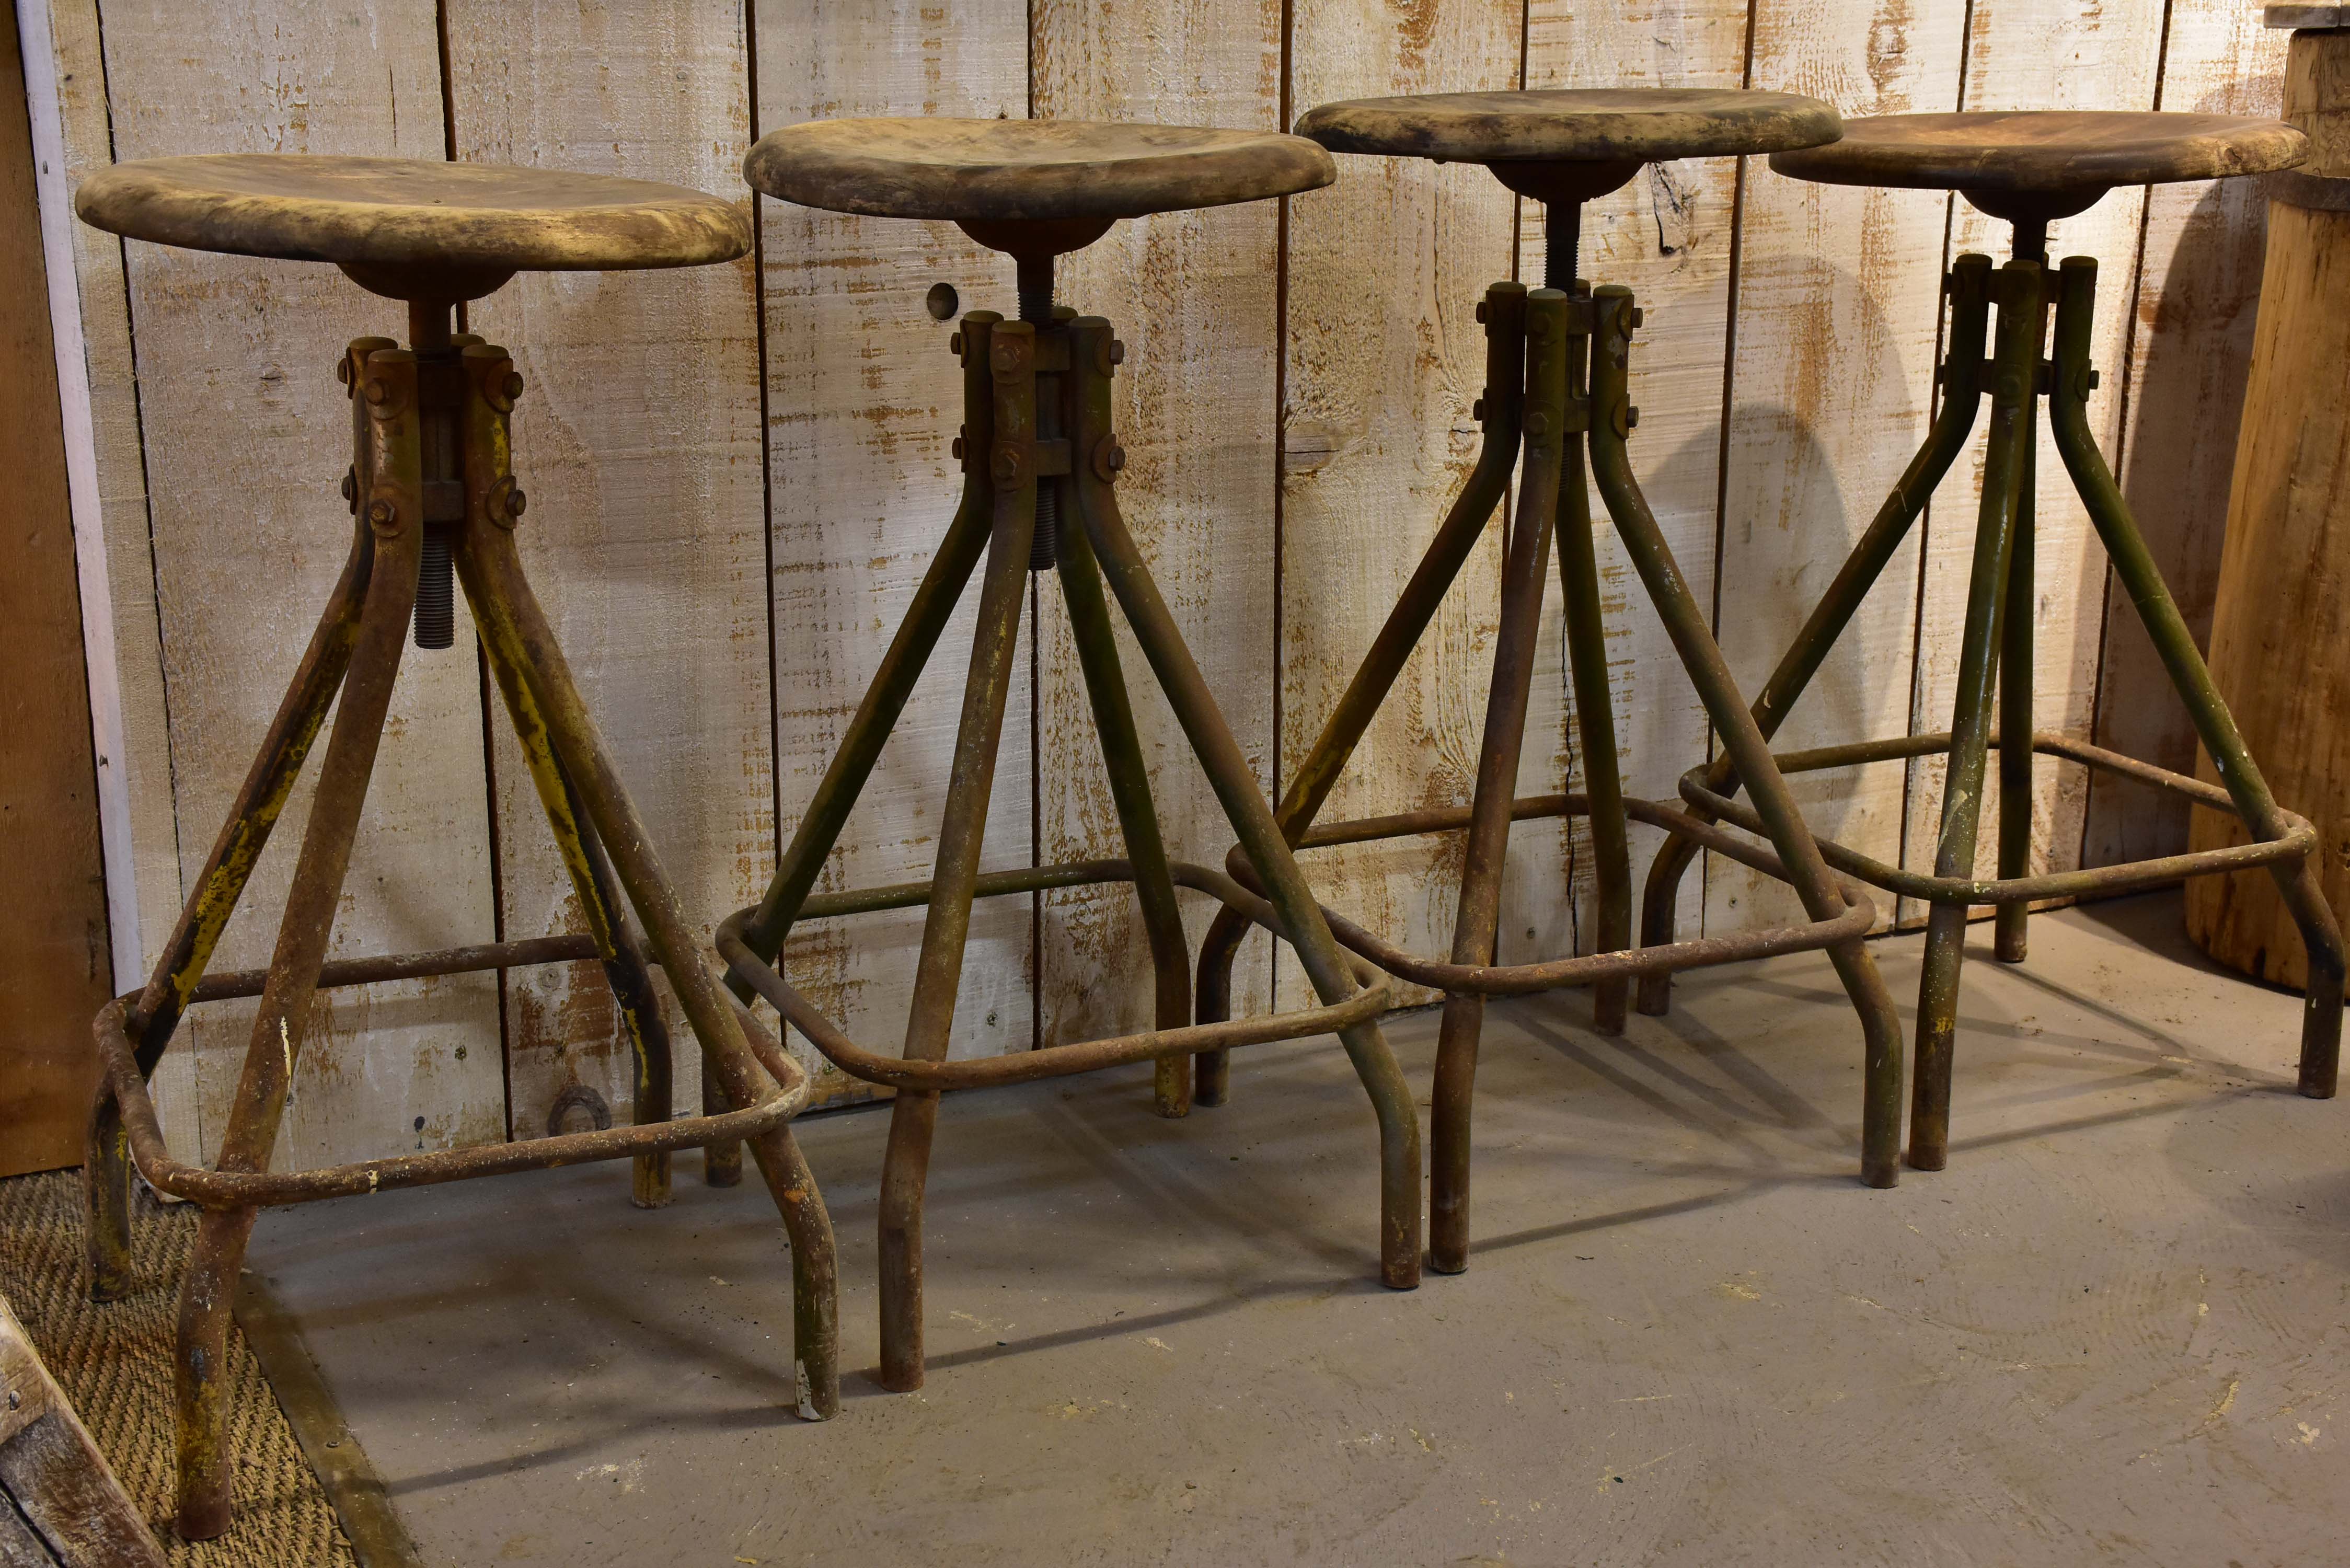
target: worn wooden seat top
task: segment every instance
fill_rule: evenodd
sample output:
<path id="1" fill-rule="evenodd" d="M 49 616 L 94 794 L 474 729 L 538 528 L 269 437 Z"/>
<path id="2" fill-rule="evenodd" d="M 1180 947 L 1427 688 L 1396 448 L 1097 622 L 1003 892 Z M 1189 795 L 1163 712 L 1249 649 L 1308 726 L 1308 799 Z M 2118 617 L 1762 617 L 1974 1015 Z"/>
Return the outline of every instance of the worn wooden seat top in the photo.
<path id="1" fill-rule="evenodd" d="M 130 237 L 194 249 L 338 264 L 355 275 L 504 276 L 521 270 L 608 270 L 671 267 L 728 261 L 747 252 L 751 240 L 748 219 L 738 207 L 699 191 L 654 182 L 493 164 L 283 154 L 225 154 L 158 158 L 117 164 L 83 182 L 76 208 L 85 222 Z"/>
<path id="2" fill-rule="evenodd" d="M 1840 131 L 1837 112 L 1822 100 L 1790 93 L 1739 89 L 1596 88 L 1429 94 L 1349 100 L 1317 106 L 1298 119 L 1296 130 L 1335 151 L 1478 162 L 1651 162 L 1690 157 L 1766 153 L 1833 140 Z"/>
<path id="3" fill-rule="evenodd" d="M 1310 140 L 1277 132 L 1137 123 L 932 118 L 868 118 L 805 121 L 771 132 L 754 146 L 744 162 L 744 178 L 762 192 L 803 205 L 844 213 L 991 224 L 1112 221 L 1162 211 L 1193 209 L 1278 197 L 1330 184 L 1336 175 L 1329 156 Z"/>
<path id="4" fill-rule="evenodd" d="M 2008 216 L 2015 207 L 2054 217 L 2084 208 L 2114 187 L 2260 173 L 2293 167 L 2307 156 L 2307 139 L 2289 123 L 2253 117 L 2158 111 L 2032 111 L 1923 114 L 1867 118 L 1846 121 L 1843 139 L 1830 145 L 1773 153 L 1770 165 L 1783 174 L 1821 182 L 1957 190 L 1983 209 Z"/>

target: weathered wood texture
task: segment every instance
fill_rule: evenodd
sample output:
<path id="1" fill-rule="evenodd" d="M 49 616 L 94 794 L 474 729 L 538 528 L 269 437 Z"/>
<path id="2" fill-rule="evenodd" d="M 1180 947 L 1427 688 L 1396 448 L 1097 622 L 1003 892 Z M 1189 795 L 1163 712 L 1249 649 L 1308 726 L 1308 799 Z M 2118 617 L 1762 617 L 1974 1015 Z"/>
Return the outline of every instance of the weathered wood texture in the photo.
<path id="1" fill-rule="evenodd" d="M 0 1563 L 28 1568 L 163 1568 L 163 1552 L 4 1298 L 0 1300 Z"/>
<path id="2" fill-rule="evenodd" d="M 54 347 L 49 318 L 23 75 L 13 28 L 0 42 L 0 275 L 24 281 L 0 300 L 0 374 L 16 391 L 0 405 L 0 470 L 17 477 L 0 510 L 0 668 L 9 671 L 0 693 L 0 861 L 11 867 L 10 897 L 0 907 L 0 949 L 8 968 L 0 982 L 0 1177 L 78 1164 L 88 1103 L 99 1075 L 87 1020 L 110 993 L 111 969 L 88 701 Z"/>
<path id="3" fill-rule="evenodd" d="M 2270 208 L 2268 253 L 2210 634 L 2211 669 L 2272 792 L 2317 825 L 2320 878 L 2337 909 L 2349 897 L 2350 753 L 2341 716 L 2350 708 L 2350 625 L 2345 625 L 2345 560 L 2350 554 L 2350 511 L 2340 499 L 2350 474 L 2350 311 L 2344 306 L 2350 269 L 2350 213 L 2311 211 L 2280 200 Z M 2306 950 L 2271 880 L 2237 874 L 2191 884 L 2186 903 L 2189 932 L 2220 962 L 2280 984 L 2306 984 Z M 2307 173 L 2350 178 L 2350 32 L 2305 32 L 2293 36 L 2283 110 L 2319 141 Z M 2196 807 L 2189 837 L 2197 849 L 2245 841 L 2247 835 L 2235 817 Z M 2199 761 L 2201 777 L 2217 779 L 2207 755 Z"/>
<path id="4" fill-rule="evenodd" d="M 2023 105 L 2258 110 L 2276 64 L 2222 0 L 2151 0 L 1653 1 L 1614 11 L 1537 0 L 1321 0 L 846 8 L 801 0 L 714 7 L 206 0 L 201 26 L 153 0 L 27 0 L 44 7 L 68 182 L 115 157 L 250 148 L 490 159 L 668 179 L 749 202 L 734 166 L 756 133 L 807 119 L 856 114 L 1089 117 L 1276 128 L 1319 101 L 1393 92 L 1638 84 L 1807 91 L 1850 115 Z M 950 281 L 965 306 L 1012 310 L 1010 266 L 945 223 L 838 215 L 758 199 L 755 260 L 670 275 L 524 278 L 473 313 L 529 377 L 516 431 L 536 578 L 693 919 L 707 924 L 756 894 L 820 774 L 954 507 L 961 379 L 923 291 Z M 1063 267 L 1062 297 L 1120 327 L 1121 498 L 1243 745 L 1272 784 L 1308 747 L 1474 457 L 1483 285 L 1542 276 L 1542 215 L 1475 169 L 1346 156 L 1336 186 L 1289 200 L 1128 222 Z M 338 560 L 346 425 L 328 363 L 348 336 L 398 328 L 396 314 L 322 268 L 127 247 L 78 225 L 72 242 L 123 731 L 140 939 L 160 942 Z M 1587 215 L 1583 273 L 1639 292 L 1635 462 L 1744 683 L 1758 684 L 1921 436 L 1931 410 L 1937 280 L 1950 253 L 2004 238 L 1944 196 L 1808 186 L 1722 159 L 1650 169 Z M 2115 193 L 2054 238 L 2104 260 L 2099 418 L 2191 604 L 2211 580 L 2211 410 L 2233 407 L 2259 204 L 2226 186 Z M 625 1069 L 605 995 L 589 973 L 515 976 L 502 1019 L 487 980 L 338 996 L 298 1082 L 287 1160 L 500 1136 L 535 1134 L 573 1082 L 621 1106 Z M 488 756 L 471 643 L 411 659 L 337 946 L 343 951 L 546 932 L 573 919 L 516 754 L 502 741 Z M 989 1054 L 1141 1023 L 1151 992 L 1131 899 L 1115 889 L 991 902 L 975 921 L 952 1051 Z M 1944 725 L 1979 462 L 1968 457 L 1784 733 L 1794 744 Z M 1498 612 L 1498 531 L 1473 558 L 1327 812 L 1352 816 L 1467 799 Z M 1109 851 L 1118 836 L 1057 596 L 1042 580 L 990 821 L 989 867 Z M 2105 604 L 2103 566 L 2050 452 L 2042 462 L 2040 722 L 2183 757 L 2181 731 L 2142 720 L 2143 654 Z M 970 640 L 965 607 L 824 875 L 827 888 L 920 877 L 930 867 Z M 1706 725 L 1605 523 L 1599 539 L 1621 758 L 1633 790 L 1659 795 L 1706 751 Z M 794 976 L 859 1039 L 888 1051 L 901 1034 L 921 919 L 908 913 L 803 927 L 787 950 Z M 1457 836 L 1315 853 L 1308 864 L 1329 901 L 1419 950 L 1443 950 L 1457 893 Z M 1586 836 L 1531 823 L 1513 831 L 1501 950 L 1511 961 L 1590 942 Z M 1928 858 L 1940 769 L 1931 762 L 1804 783 L 1822 826 L 1876 853 Z M 1212 861 L 1231 837 L 1128 642 L 1126 661 L 1172 849 Z M 1522 787 L 1546 792 L 1580 763 L 1553 597 Z M 1721 933 L 1785 919 L 1789 899 L 1718 863 L 1685 885 L 1682 930 Z M 2043 848 L 2068 865 L 2084 842 L 2081 780 L 2044 764 L 2036 795 Z M 2176 832 L 2117 794 L 2093 802 L 2090 853 L 2137 853 Z M 1295 966 L 1252 938 L 1234 1001 L 1249 1011 L 1305 1000 Z M 245 1038 L 225 1006 L 195 1025 L 213 1097 Z M 159 1082 L 175 1138 L 203 1144 L 184 1049 Z M 241 917 L 224 961 L 259 962 L 267 923 Z M 291 852 L 267 860 L 252 901 L 274 908 Z"/>
<path id="5" fill-rule="evenodd" d="M 2208 642 L 2266 248 L 2268 204 L 2261 181 L 2230 180 L 2158 186 L 2147 192 L 2138 274 L 2129 280 L 2114 256 L 2101 276 L 2100 313 L 2116 317 L 2130 310 L 2130 344 L 2116 472 L 2125 495 L 2191 628 Z M 2262 27 L 2259 9 L 2225 0 L 2172 0 L 2157 108 L 2273 117 L 2281 112 L 2287 32 Z M 2177 771 L 2192 772 L 2197 751 L 2194 732 L 2126 597 L 2108 582 L 2096 712 L 2097 743 Z M 2092 776 L 2082 851 L 2083 864 L 2110 864 L 2178 852 L 2187 846 L 2186 803 L 2102 776 Z"/>
<path id="6" fill-rule="evenodd" d="M 1977 0 L 1971 8 L 1961 109 L 2154 108 L 2163 28 L 2164 0 Z M 2104 618 L 2105 557 L 2042 421 L 2037 462 L 2033 683 L 2035 727 L 2087 738 L 2090 734 Z M 1918 732 L 1950 728 L 1984 451 L 1979 439 L 1943 483 L 1927 516 L 1912 723 Z M 2071 254 L 2097 257 L 2105 277 L 2091 354 L 2104 389 L 2089 404 L 2091 423 L 2109 452 L 2119 428 L 2123 357 L 2129 338 L 2126 301 L 2137 248 L 2145 188 L 2116 190 L 2085 212 L 2050 225 L 2051 265 Z M 2043 757 L 2034 763 L 2033 815 L 2034 866 L 2057 870 L 2077 865 L 2087 786 L 2085 770 Z M 1910 865 L 1931 867 L 1941 815 L 1943 757 L 1921 758 L 1910 767 L 1906 857 Z M 2003 262 L 2010 254 L 2011 226 L 1954 201 L 1947 255 L 1980 251 Z M 1985 782 L 1977 874 L 1996 873 L 1997 766 Z M 1924 905 L 1904 899 L 1901 919 L 1923 920 Z"/>

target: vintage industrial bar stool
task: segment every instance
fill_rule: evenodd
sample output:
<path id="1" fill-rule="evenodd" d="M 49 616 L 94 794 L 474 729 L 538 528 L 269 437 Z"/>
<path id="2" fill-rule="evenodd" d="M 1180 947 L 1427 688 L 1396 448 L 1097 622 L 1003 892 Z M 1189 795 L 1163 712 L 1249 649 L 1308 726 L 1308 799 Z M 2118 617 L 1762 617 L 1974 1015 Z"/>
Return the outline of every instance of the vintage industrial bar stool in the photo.
<path id="1" fill-rule="evenodd" d="M 108 1300 L 129 1290 L 126 1151 L 153 1188 L 202 1205 L 196 1250 L 181 1294 L 177 1368 L 180 1533 L 206 1539 L 228 1525 L 232 1487 L 222 1371 L 232 1293 L 259 1208 L 586 1161 L 632 1158 L 638 1203 L 667 1201 L 671 1149 L 747 1137 L 790 1234 L 799 1413 L 819 1419 L 837 1411 L 833 1235 L 816 1188 L 785 1125 L 808 1096 L 806 1074 L 732 1000 L 708 966 L 523 572 L 514 536 L 525 507 L 510 470 L 509 415 L 523 385 L 506 351 L 451 330 L 455 306 L 495 291 L 517 270 L 610 270 L 723 263 L 749 248 L 748 224 L 739 210 L 702 192 L 650 182 L 489 165 L 277 154 L 151 159 L 109 168 L 83 183 L 77 202 L 85 222 L 130 237 L 196 249 L 336 264 L 362 289 L 407 302 L 411 345 L 359 337 L 336 367 L 350 399 L 355 458 L 342 487 L 355 523 L 351 555 L 190 900 L 144 991 L 109 1005 L 95 1026 L 107 1073 L 93 1116 L 88 1165 L 93 1293 Z M 297 1173 L 268 1171 L 288 1085 L 319 987 L 600 959 L 635 1053 L 635 1125 L 490 1147 L 427 1152 Z M 325 957 L 405 639 L 442 649 L 453 643 L 453 566 L 590 929 L 577 935 L 329 963 Z M 191 1167 L 167 1155 L 145 1082 L 188 1004 L 249 995 L 262 1000 L 215 1168 Z M 207 977 L 204 969 L 325 719 L 340 697 L 270 968 Z M 671 1120 L 669 1044 L 649 976 L 647 948 L 665 972 L 705 1054 L 738 1108 L 717 1117 Z"/>
<path id="2" fill-rule="evenodd" d="M 1957 257 L 1946 285 L 1951 308 L 1940 407 L 1925 441 L 1763 688 L 1752 717 L 1766 736 L 1780 726 L 1970 434 L 1986 391 L 1992 405 L 1951 732 L 1819 748 L 1779 757 L 1782 771 L 1810 771 L 1947 752 L 1949 768 L 1934 873 L 1924 877 L 1825 842 L 1829 863 L 1865 882 L 1931 903 L 1920 998 L 1909 1162 L 1939 1170 L 1947 1160 L 1954 1030 L 1968 907 L 1995 905 L 1997 957 L 2022 962 L 2030 900 L 2149 888 L 2189 877 L 2264 866 L 2274 875 L 2310 951 L 2299 1092 L 2321 1099 L 2334 1093 L 2344 993 L 2343 943 L 2311 862 L 2315 829 L 2271 797 L 2095 441 L 2085 410 L 2096 379 L 2088 360 L 2096 262 L 2078 255 L 2046 272 L 2047 224 L 2087 209 L 2112 187 L 2249 174 L 2289 167 L 2304 157 L 2305 139 L 2285 123 L 2227 115 L 2074 111 L 1898 116 L 1852 121 L 1834 145 L 1773 154 L 1773 168 L 1792 177 L 1838 183 L 1956 191 L 1979 210 L 2012 224 L 2012 259 L 1997 270 L 1981 254 Z M 2116 572 L 2223 782 L 2224 789 L 2033 726 L 2033 470 L 2038 400 L 2047 399 L 2054 443 Z M 2107 867 L 2030 874 L 2031 758 L 2037 751 L 2097 768 L 2240 816 L 2256 842 Z M 1751 826 L 1753 813 L 1735 800 L 1744 764 L 1730 757 L 1686 774 L 1680 793 L 1700 815 Z M 1678 837 L 1659 853 L 1644 895 L 1644 935 L 1669 939 L 1676 885 L 1696 846 Z M 1974 878 L 1981 797 L 1991 747 L 2000 751 L 1998 877 Z M 1662 1013 L 1669 999 L 1664 985 L 1643 989 L 1642 1010 Z M 1988 317 L 1998 311 L 1991 358 L 1982 357 Z M 2053 304 L 2054 354 L 2041 358 Z"/>
<path id="3" fill-rule="evenodd" d="M 1314 143 L 1288 135 L 1152 125 L 930 119 L 804 122 L 767 135 L 747 157 L 744 175 L 761 192 L 807 206 L 866 214 L 948 220 L 1015 260 L 1021 320 L 972 311 L 951 343 L 963 368 L 965 421 L 955 449 L 965 473 L 960 509 L 758 905 L 722 925 L 718 946 L 737 985 L 754 989 L 843 1071 L 896 1090 L 880 1199 L 882 1384 L 901 1392 L 922 1383 L 921 1202 L 940 1094 L 1155 1060 L 1162 1111 L 1180 1112 L 1190 1053 L 1336 1032 L 1375 1106 L 1381 1145 L 1381 1280 L 1409 1289 L 1419 1281 L 1419 1127 L 1410 1093 L 1375 1022 L 1391 996 L 1384 976 L 1347 958 L 1334 940 L 1118 510 L 1112 484 L 1125 457 L 1111 425 L 1112 374 L 1124 357 L 1109 321 L 1054 306 L 1054 258 L 1097 240 L 1118 218 L 1277 197 L 1330 183 L 1334 166 Z M 1113 881 L 1135 884 L 1157 973 L 1156 1030 L 984 1060 L 945 1061 L 972 898 Z M 981 840 L 1030 572 L 1057 570 L 1128 854 L 1126 858 L 979 875 Z M 816 878 L 984 548 L 975 636 L 931 881 L 856 892 L 813 895 Z M 926 905 L 922 946 L 901 1059 L 860 1049 L 787 982 L 775 960 L 795 921 Z M 1211 870 L 1167 858 L 1102 589 L 1105 577 L 1267 894 L 1263 899 Z M 1294 943 L 1322 1004 L 1274 1018 L 1193 1024 L 1189 1015 L 1189 955 L 1176 905 L 1177 885 L 1210 893 Z"/>
<path id="4" fill-rule="evenodd" d="M 1546 287 L 1492 284 L 1479 312 L 1488 337 L 1482 452 L 1473 472 L 1284 796 L 1277 820 L 1288 842 L 1305 848 L 1467 828 L 1466 856 L 1450 962 L 1423 960 L 1334 915 L 1338 940 L 1396 974 L 1446 992 L 1432 1102 L 1431 1267 L 1449 1273 L 1467 1267 L 1472 1085 L 1485 998 L 1593 984 L 1600 1028 L 1620 1031 L 1628 979 L 1778 952 L 1826 949 L 1860 1013 L 1866 1045 L 1862 1172 L 1874 1186 L 1898 1179 L 1900 1055 L 1898 1017 L 1862 940 L 1874 917 L 1867 898 L 1831 877 L 1774 769 L 1711 634 L 1632 475 L 1625 441 L 1638 417 L 1627 400 L 1631 337 L 1641 317 L 1626 288 L 1590 289 L 1575 279 L 1582 203 L 1618 188 L 1651 161 L 1764 152 L 1832 140 L 1839 121 L 1827 104 L 1795 95 L 1740 90 L 1597 89 L 1428 95 L 1326 104 L 1304 115 L 1297 129 L 1334 151 L 1484 163 L 1508 189 L 1545 203 Z M 1473 798 L 1470 805 L 1348 823 L 1315 823 L 1347 762 L 1496 509 L 1521 456 L 1518 514 L 1506 540 L 1500 626 Z M 1729 752 L 1754 772 L 1775 857 L 1664 803 L 1625 799 L 1618 774 L 1585 460 L 1587 442 L 1593 477 L 1647 590 Z M 1683 832 L 1796 887 L 1810 919 L 1801 926 L 1632 950 L 1627 818 Z M 1588 815 L 1599 868 L 1598 953 L 1523 964 L 1494 964 L 1503 875 L 1512 820 Z M 1514 799 L 1548 562 L 1555 532 L 1586 792 Z M 1226 914 L 1212 927 L 1201 960 L 1201 1016 L 1223 1016 L 1239 922 Z M 1220 1062 L 1201 1075 L 1211 1104 L 1223 1089 Z"/>

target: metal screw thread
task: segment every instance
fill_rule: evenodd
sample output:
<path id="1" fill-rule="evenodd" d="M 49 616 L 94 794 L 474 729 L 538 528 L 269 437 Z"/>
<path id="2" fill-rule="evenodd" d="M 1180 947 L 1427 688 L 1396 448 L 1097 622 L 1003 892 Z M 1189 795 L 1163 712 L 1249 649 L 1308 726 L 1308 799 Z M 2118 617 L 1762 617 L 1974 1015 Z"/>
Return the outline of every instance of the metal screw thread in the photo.
<path id="1" fill-rule="evenodd" d="M 1051 255 L 1031 256 L 1023 254 L 1016 258 L 1018 319 L 1045 327 L 1054 322 L 1054 259 Z M 1048 571 L 1055 568 L 1059 529 L 1059 492 L 1052 482 L 1040 479 L 1036 490 L 1035 527 L 1029 565 L 1031 571 Z"/>
<path id="2" fill-rule="evenodd" d="M 419 578 L 412 621 L 414 643 L 421 649 L 447 649 L 453 645 L 453 586 L 449 532 L 446 525 L 428 525 L 423 529 L 419 566 Z"/>
<path id="3" fill-rule="evenodd" d="M 1554 202 L 1545 206 L 1544 287 L 1573 294 L 1579 247 L 1582 208 L 1580 202 Z"/>

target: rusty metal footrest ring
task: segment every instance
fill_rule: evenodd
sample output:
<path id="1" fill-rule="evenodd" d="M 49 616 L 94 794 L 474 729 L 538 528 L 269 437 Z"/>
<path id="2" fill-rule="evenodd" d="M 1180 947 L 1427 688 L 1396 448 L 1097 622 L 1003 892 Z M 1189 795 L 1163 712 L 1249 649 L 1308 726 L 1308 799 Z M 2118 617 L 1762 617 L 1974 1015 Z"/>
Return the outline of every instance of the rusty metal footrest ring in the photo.
<path id="1" fill-rule="evenodd" d="M 93 1032 L 104 1075 L 122 1111 L 133 1164 L 156 1191 L 216 1210 L 276 1207 L 554 1167 L 598 1162 L 756 1137 L 793 1118 L 806 1105 L 813 1081 L 745 1008 L 734 1005 L 753 1055 L 778 1086 L 753 1106 L 730 1112 L 487 1146 L 430 1151 L 297 1172 L 243 1172 L 214 1169 L 177 1160 L 169 1154 L 147 1084 L 138 1064 L 128 1015 L 140 992 L 117 998 L 98 1014 Z M 566 935 L 411 954 L 328 962 L 321 971 L 320 988 L 599 958 L 595 940 L 586 935 Z M 188 1000 L 203 1002 L 261 994 L 266 971 L 224 971 L 200 981 Z"/>
<path id="2" fill-rule="evenodd" d="M 733 977 L 752 988 L 840 1069 L 864 1081 L 904 1090 L 940 1091 L 1001 1086 L 1090 1072 L 1117 1065 L 1334 1033 L 1375 1018 L 1392 1006 L 1393 982 L 1368 963 L 1351 960 L 1360 991 L 1337 1003 L 1258 1018 L 1199 1024 L 1068 1044 L 1004 1056 L 937 1063 L 881 1055 L 860 1047 L 747 945 L 741 932 L 756 910 L 747 908 L 730 916 L 716 930 L 716 948 Z M 978 878 L 975 896 L 983 898 L 1054 888 L 1133 881 L 1130 861 L 1105 859 L 986 874 Z M 821 918 L 915 906 L 928 901 L 931 883 L 921 881 L 809 898 L 802 917 Z M 1191 862 L 1170 862 L 1173 882 L 1215 898 L 1275 934 L 1283 936 L 1270 904 L 1222 874 Z"/>
<path id="3" fill-rule="evenodd" d="M 1892 866 L 1824 836 L 1816 839 L 1825 860 L 1837 871 L 1898 895 L 1940 905 L 1984 905 L 2135 892 L 2176 883 L 2188 877 L 2253 868 L 2304 858 L 2316 845 L 2316 829 L 2305 817 L 2280 810 L 2292 829 L 2284 837 L 2105 867 L 2000 879 L 1944 878 Z M 2053 732 L 2033 732 L 2033 749 L 2164 791 L 2242 820 L 2230 796 L 2220 787 Z M 1773 754 L 1783 775 L 1946 753 L 1952 742 L 1949 731 L 1836 745 Z M 1748 832 L 1761 832 L 1760 819 L 1746 804 L 1707 786 L 1702 765 L 1683 775 L 1679 790 L 1688 804 Z M 1989 746 L 1995 751 L 2001 739 L 1994 730 Z"/>
<path id="4" fill-rule="evenodd" d="M 1324 916 L 1341 945 L 1402 979 L 1454 994 L 1523 995 L 1642 975 L 1674 972 L 1791 952 L 1816 950 L 1866 935 L 1876 921 L 1876 909 L 1862 888 L 1850 881 L 1839 881 L 1847 909 L 1830 920 L 1519 965 L 1469 965 L 1423 959 L 1396 946 L 1326 907 Z M 1473 808 L 1462 805 L 1315 826 L 1301 838 L 1299 849 L 1464 829 Z M 1666 803 L 1627 798 L 1623 803 L 1627 818 L 1697 840 L 1775 879 L 1789 880 L 1779 858 Z M 1589 815 L 1588 801 L 1581 794 L 1521 797 L 1512 804 L 1513 821 Z M 1226 857 L 1234 880 L 1244 887 L 1254 879 L 1235 848 Z"/>

